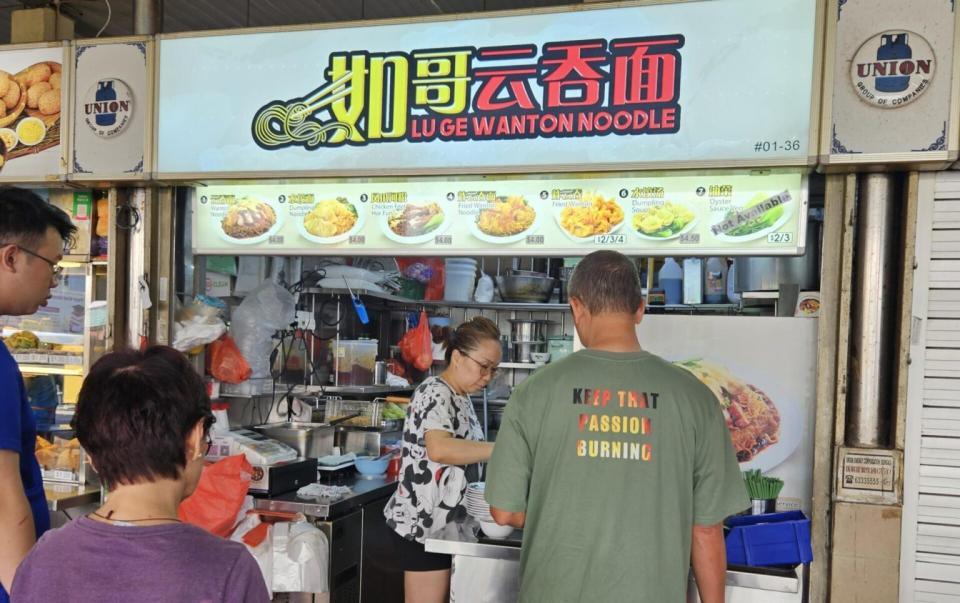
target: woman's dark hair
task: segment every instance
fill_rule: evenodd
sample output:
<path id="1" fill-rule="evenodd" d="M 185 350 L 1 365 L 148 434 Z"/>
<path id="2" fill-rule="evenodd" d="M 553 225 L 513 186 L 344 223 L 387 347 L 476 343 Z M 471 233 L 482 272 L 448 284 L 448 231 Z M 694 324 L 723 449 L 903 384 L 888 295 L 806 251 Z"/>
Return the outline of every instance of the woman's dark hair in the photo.
<path id="1" fill-rule="evenodd" d="M 170 347 L 154 346 L 143 352 L 130 350 L 108 353 L 95 363 L 80 390 L 76 413 L 72 424 L 80 443 L 91 458 L 98 472 L 110 487 L 153 481 L 164 478 L 177 479 L 186 464 L 185 440 L 198 421 L 203 420 L 206 433 L 213 421 L 210 403 L 203 381 L 183 354 Z"/>
<path id="2" fill-rule="evenodd" d="M 446 347 L 445 358 L 448 364 L 451 360 L 453 351 L 457 350 L 463 353 L 467 353 L 476 350 L 484 340 L 491 340 L 499 342 L 501 333 L 496 324 L 489 319 L 482 316 L 476 316 L 463 323 L 453 330 Z"/>
<path id="3" fill-rule="evenodd" d="M 60 209 L 46 202 L 34 193 L 26 189 L 4 186 L 0 188 L 0 243 L 21 245 L 29 249 L 34 248 L 39 245 L 46 234 L 48 228 L 53 227 L 58 233 L 65 243 L 69 242 L 76 230 L 69 216 Z"/>

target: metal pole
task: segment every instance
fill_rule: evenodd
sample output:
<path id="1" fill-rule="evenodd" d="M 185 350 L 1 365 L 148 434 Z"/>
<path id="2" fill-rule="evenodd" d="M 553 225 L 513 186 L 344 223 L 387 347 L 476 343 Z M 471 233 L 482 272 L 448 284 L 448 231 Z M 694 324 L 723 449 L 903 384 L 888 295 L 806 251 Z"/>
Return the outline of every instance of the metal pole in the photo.
<path id="1" fill-rule="evenodd" d="M 133 5 L 133 23 L 135 35 L 152 35 L 160 32 L 162 23 L 160 19 L 161 11 L 161 0 L 134 0 Z"/>
<path id="2" fill-rule="evenodd" d="M 897 250 L 895 225 L 896 209 L 899 205 L 897 180 L 894 174 L 870 174 L 860 177 L 860 198 L 857 211 L 857 228 L 850 355 L 848 411 L 845 442 L 852 447 L 875 448 L 887 445 L 892 404 L 896 401 L 892 386 L 893 367 L 892 362 L 894 322 L 897 300 L 896 292 Z"/>

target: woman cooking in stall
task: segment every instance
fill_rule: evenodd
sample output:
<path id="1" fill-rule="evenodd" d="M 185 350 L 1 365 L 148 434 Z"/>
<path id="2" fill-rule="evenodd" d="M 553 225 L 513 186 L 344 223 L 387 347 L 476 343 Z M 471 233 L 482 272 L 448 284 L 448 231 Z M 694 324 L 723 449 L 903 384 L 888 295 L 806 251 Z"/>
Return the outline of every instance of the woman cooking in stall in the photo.
<path id="1" fill-rule="evenodd" d="M 414 392 L 404 426 L 399 487 L 384 509 L 388 527 L 392 529 L 399 564 L 404 570 L 405 600 L 411 603 L 447 602 L 450 580 L 451 556 L 425 552 L 424 539 L 463 514 L 462 503 L 467 482 L 463 466 L 489 460 L 494 444 L 483 441 L 483 433 L 469 397 L 470 393 L 483 389 L 495 375 L 501 359 L 500 333 L 495 323 L 485 317 L 475 317 L 456 328 L 446 348 L 447 368 L 437 377 L 427 378 Z"/>

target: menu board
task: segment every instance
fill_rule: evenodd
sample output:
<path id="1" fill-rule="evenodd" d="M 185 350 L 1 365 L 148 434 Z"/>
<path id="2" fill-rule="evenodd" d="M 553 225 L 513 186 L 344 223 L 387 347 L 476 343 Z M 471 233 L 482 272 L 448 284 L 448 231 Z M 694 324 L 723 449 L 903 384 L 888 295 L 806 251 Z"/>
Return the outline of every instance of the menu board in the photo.
<path id="1" fill-rule="evenodd" d="M 348 254 L 353 255 L 517 255 L 584 254 L 603 247 L 634 255 L 790 255 L 803 253 L 807 208 L 806 179 L 800 172 L 750 174 L 744 173 L 658 174 L 624 177 L 593 177 L 554 179 L 502 179 L 345 182 L 208 186 L 194 190 L 194 247 L 196 253 L 286 255 Z"/>

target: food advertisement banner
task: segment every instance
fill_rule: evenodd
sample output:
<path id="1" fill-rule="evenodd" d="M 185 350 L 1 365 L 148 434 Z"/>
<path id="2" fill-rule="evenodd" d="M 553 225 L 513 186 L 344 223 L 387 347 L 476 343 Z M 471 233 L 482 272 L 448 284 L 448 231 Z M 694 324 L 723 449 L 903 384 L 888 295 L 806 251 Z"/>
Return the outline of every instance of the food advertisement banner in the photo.
<path id="1" fill-rule="evenodd" d="M 151 43 L 145 40 L 115 43 L 78 44 L 74 56 L 75 65 L 76 97 L 73 125 L 74 133 L 71 167 L 71 179 L 107 179 L 114 180 L 143 178 L 151 100 L 148 84 L 148 56 L 151 51 Z"/>
<path id="2" fill-rule="evenodd" d="M 818 320 L 814 318 L 720 317 L 652 315 L 644 318 L 638 329 L 641 345 L 647 350 L 664 358 L 693 373 L 715 393 L 722 408 L 742 470 L 758 469 L 765 475 L 779 478 L 785 482 L 777 505 L 782 508 L 799 507 L 809 514 L 812 496 L 813 456 Z"/>
<path id="3" fill-rule="evenodd" d="M 63 69 L 65 46 L 0 51 L 0 181 L 15 181 L 20 182 L 57 180 L 64 171 L 62 164 L 62 146 L 66 135 L 60 109 L 68 104 Z"/>
<path id="4" fill-rule="evenodd" d="M 617 178 L 539 179 L 431 180 L 247 185 L 212 185 L 194 189 L 194 248 L 197 253 L 281 255 L 285 254 L 418 255 L 514 255 L 583 254 L 604 247 L 635 255 L 783 255 L 803 253 L 808 199 L 804 175 L 796 172 L 754 174 L 705 173 L 697 175 L 655 174 Z"/>
<path id="5" fill-rule="evenodd" d="M 210 175 L 256 177 L 268 174 L 465 173 L 632 168 L 641 166 L 808 165 L 813 158 L 811 127 L 817 3 L 809 0 L 717 0 L 609 8 L 586 7 L 558 12 L 410 23 L 370 25 L 314 30 L 162 38 L 160 42 L 156 172 L 162 177 Z"/>

